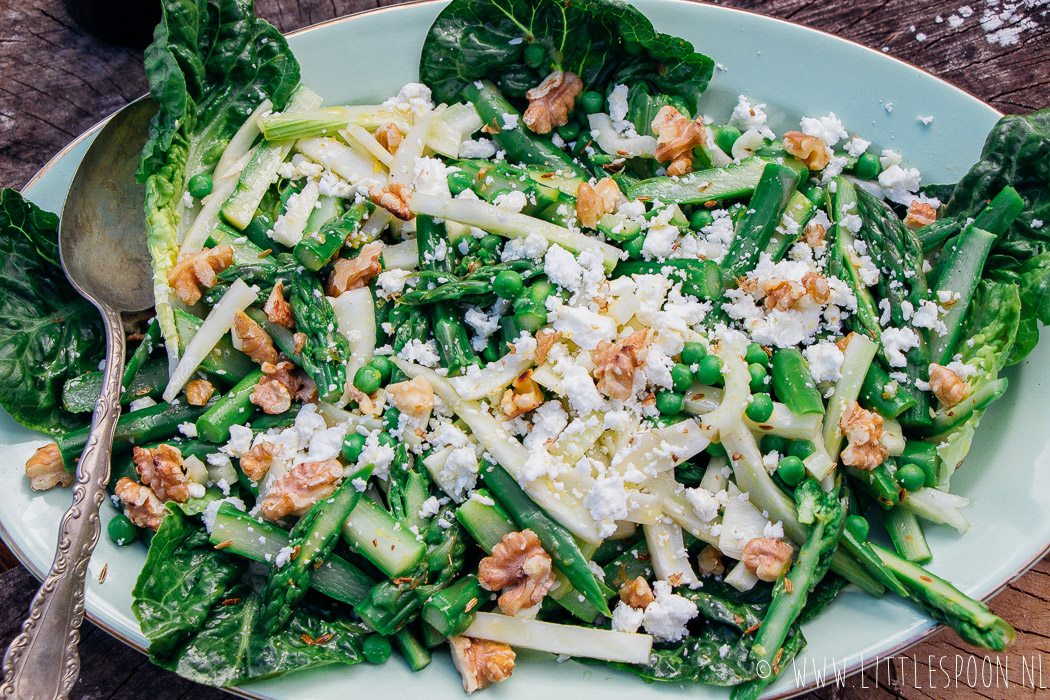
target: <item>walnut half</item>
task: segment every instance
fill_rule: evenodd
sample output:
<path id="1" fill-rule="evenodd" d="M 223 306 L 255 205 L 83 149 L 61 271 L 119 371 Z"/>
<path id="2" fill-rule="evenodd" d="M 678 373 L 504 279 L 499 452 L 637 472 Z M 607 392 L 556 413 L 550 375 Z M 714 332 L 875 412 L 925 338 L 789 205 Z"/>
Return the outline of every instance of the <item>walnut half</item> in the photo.
<path id="1" fill-rule="evenodd" d="M 508 419 L 516 418 L 540 406 L 543 402 L 543 396 L 539 386 L 532 378 L 531 368 L 516 378 L 501 397 L 501 407 L 504 417 Z"/>
<path id="2" fill-rule="evenodd" d="M 776 581 L 790 566 L 793 551 L 790 545 L 780 540 L 769 538 L 753 538 L 745 545 L 742 560 L 746 568 L 761 580 L 771 582 Z"/>
<path id="3" fill-rule="evenodd" d="M 583 84 L 579 77 L 571 72 L 553 71 L 537 86 L 527 91 L 526 97 L 530 103 L 523 116 L 524 123 L 535 133 L 547 134 L 555 127 L 565 125 L 568 120 L 568 114 L 573 109 L 575 99 L 582 90 Z"/>
<path id="4" fill-rule="evenodd" d="M 483 558 L 479 564 L 478 577 L 482 587 L 490 591 L 503 590 L 497 602 L 504 614 L 515 616 L 521 611 L 538 605 L 554 583 L 551 558 L 543 549 L 535 533 L 527 529 L 520 532 L 512 532 L 505 535 L 501 543 L 494 547 L 491 556 Z"/>
<path id="5" fill-rule="evenodd" d="M 338 297 L 344 292 L 367 286 L 382 270 L 381 257 L 383 246 L 382 242 L 371 242 L 361 247 L 358 255 L 353 258 L 340 258 L 335 261 L 332 272 L 329 277 L 326 291 L 329 296 Z"/>
<path id="6" fill-rule="evenodd" d="M 233 261 L 233 249 L 229 244 L 223 244 L 210 249 L 206 249 L 187 255 L 176 263 L 167 274 L 168 284 L 174 288 L 177 297 L 186 304 L 194 304 L 201 298 L 200 285 L 211 289 L 217 282 L 216 274 L 231 265 Z"/>
<path id="7" fill-rule="evenodd" d="M 829 164 L 831 156 L 831 151 L 820 137 L 808 135 L 798 131 L 789 131 L 783 135 L 783 145 L 786 152 L 802 160 L 806 167 L 812 170 L 821 170 Z"/>
<path id="8" fill-rule="evenodd" d="M 272 340 L 263 328 L 243 311 L 238 311 L 235 317 L 233 336 L 235 347 L 245 353 L 255 362 L 261 364 L 266 363 L 275 364 L 278 360 L 278 354 Z"/>
<path id="9" fill-rule="evenodd" d="M 949 407 L 954 406 L 966 398 L 971 392 L 970 384 L 959 377 L 953 370 L 935 363 L 929 365 L 929 383 L 931 389 L 943 406 Z"/>
<path id="10" fill-rule="evenodd" d="M 125 505 L 125 515 L 137 526 L 156 531 L 167 511 L 160 500 L 149 487 L 138 483 L 127 477 L 123 477 L 118 482 L 115 488 L 115 494 Z"/>
<path id="11" fill-rule="evenodd" d="M 852 401 L 840 419 L 839 426 L 850 444 L 841 452 L 841 458 L 844 464 L 866 470 L 872 470 L 883 462 L 888 453 L 887 448 L 881 443 L 883 419 L 881 415 L 861 408 L 856 401 Z"/>
<path id="12" fill-rule="evenodd" d="M 656 160 L 662 163 L 668 163 L 667 174 L 671 176 L 678 176 L 693 172 L 693 148 L 705 142 L 702 118 L 691 120 L 684 116 L 673 106 L 665 105 L 658 112 L 651 125 L 652 131 L 658 136 L 655 154 Z"/>
<path id="13" fill-rule="evenodd" d="M 30 481 L 30 485 L 33 490 L 45 490 L 57 486 L 67 486 L 72 483 L 73 474 L 65 469 L 61 453 L 56 443 L 51 443 L 40 448 L 26 461 L 25 468 L 26 474 Z"/>
<path id="14" fill-rule="evenodd" d="M 582 225 L 591 229 L 595 228 L 601 216 L 615 211 L 623 195 L 615 181 L 610 178 L 603 178 L 592 186 L 588 183 L 581 181 L 577 189 L 576 209 L 577 217 Z"/>
<path id="15" fill-rule="evenodd" d="M 395 183 L 384 188 L 374 185 L 370 186 L 367 193 L 373 203 L 385 209 L 399 219 L 406 221 L 413 219 L 415 215 L 409 208 L 409 202 L 411 195 L 411 191 L 406 185 Z"/>
<path id="16" fill-rule="evenodd" d="M 471 638 L 461 635 L 448 638 L 453 661 L 456 668 L 462 676 L 464 689 L 468 694 L 509 678 L 514 668 L 516 655 L 511 647 L 503 643 Z"/>
<path id="17" fill-rule="evenodd" d="M 162 444 L 152 449 L 133 447 L 133 461 L 143 483 L 151 489 L 161 501 L 172 500 L 183 504 L 189 497 L 187 476 L 183 467 L 182 455 L 178 448 L 166 444 Z"/>
<path id="18" fill-rule="evenodd" d="M 647 581 L 643 577 L 639 576 L 623 584 L 619 591 L 619 596 L 620 600 L 630 607 L 638 609 L 643 609 L 656 599 L 651 588 Z"/>
<path id="19" fill-rule="evenodd" d="M 289 515 L 303 515 L 312 505 L 334 493 L 337 482 L 343 477 L 343 467 L 336 459 L 315 462 L 305 462 L 295 466 L 286 474 L 276 481 L 266 494 L 261 505 L 261 512 L 264 518 L 271 521 L 278 521 Z"/>
<path id="20" fill-rule="evenodd" d="M 634 332 L 612 344 L 602 343 L 592 355 L 595 365 L 594 375 L 598 381 L 596 386 L 600 392 L 614 399 L 628 399 L 632 395 L 635 371 L 644 364 L 652 336 L 652 329 L 647 328 Z"/>

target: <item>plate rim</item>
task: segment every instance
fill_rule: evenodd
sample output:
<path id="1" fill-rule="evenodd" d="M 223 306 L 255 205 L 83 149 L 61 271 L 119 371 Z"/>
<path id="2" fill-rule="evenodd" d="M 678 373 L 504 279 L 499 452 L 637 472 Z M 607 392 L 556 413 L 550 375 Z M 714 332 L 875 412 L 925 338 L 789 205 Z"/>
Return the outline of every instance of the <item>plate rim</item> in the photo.
<path id="1" fill-rule="evenodd" d="M 660 0 L 664 2 L 685 5 L 700 5 L 720 11 L 750 15 L 781 25 L 817 33 L 836 41 L 856 47 L 867 53 L 901 64 L 926 75 L 944 85 L 987 107 L 1001 117 L 1006 116 L 1003 112 L 972 92 L 909 61 L 831 32 L 750 9 L 716 5 L 698 0 Z M 861 660 L 845 667 L 844 679 L 863 672 L 885 658 L 894 656 L 918 644 L 944 629 L 945 625 L 927 620 L 924 628 L 911 637 L 880 652 L 875 658 Z M 304 34 L 322 27 L 352 20 L 365 15 L 402 11 L 406 8 L 421 5 L 444 4 L 449 0 L 412 0 L 403 4 L 376 7 L 311 24 L 283 35 L 288 37 Z M 43 175 L 85 140 L 93 135 L 112 118 L 122 107 L 82 132 L 50 158 L 18 191 L 23 192 L 32 188 Z M 1050 540 L 1038 552 L 979 600 L 986 601 L 996 596 L 1031 569 L 1050 553 Z M 38 581 L 42 580 L 44 572 L 38 571 L 29 558 L 14 542 L 4 523 L 0 519 L 0 538 L 23 567 Z M 91 610 L 85 609 L 85 616 L 92 624 L 133 649 L 148 656 L 148 650 L 100 619 Z M 767 697 L 766 700 L 788 700 L 823 686 L 815 679 L 805 684 Z M 266 700 L 266 696 L 251 692 L 250 685 L 219 689 L 232 695 L 260 700 Z M 127 103 L 132 103 L 150 97 L 147 93 Z"/>

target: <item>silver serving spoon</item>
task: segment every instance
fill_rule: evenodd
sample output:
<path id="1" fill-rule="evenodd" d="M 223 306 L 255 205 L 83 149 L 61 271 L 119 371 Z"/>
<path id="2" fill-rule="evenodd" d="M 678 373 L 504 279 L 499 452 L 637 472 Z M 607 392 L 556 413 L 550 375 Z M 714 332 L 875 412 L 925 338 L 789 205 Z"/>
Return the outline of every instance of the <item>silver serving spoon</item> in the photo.
<path id="1" fill-rule="evenodd" d="M 72 504 L 61 520 L 56 553 L 50 570 L 31 604 L 29 615 L 4 657 L 0 697 L 36 700 L 67 698 L 79 676 L 80 660 L 77 648 L 84 614 L 84 586 L 88 563 L 100 533 L 99 511 L 110 474 L 110 455 L 118 413 L 126 344 L 119 312 L 141 311 L 153 305 L 152 281 L 143 210 L 145 190 L 135 179 L 134 174 L 156 104 L 148 98 L 130 104 L 111 118 L 97 135 L 78 168 L 68 192 L 60 221 L 59 244 L 62 265 L 73 286 L 100 310 L 106 331 L 107 355 L 101 395 L 94 409 L 91 433 L 78 464 Z"/>

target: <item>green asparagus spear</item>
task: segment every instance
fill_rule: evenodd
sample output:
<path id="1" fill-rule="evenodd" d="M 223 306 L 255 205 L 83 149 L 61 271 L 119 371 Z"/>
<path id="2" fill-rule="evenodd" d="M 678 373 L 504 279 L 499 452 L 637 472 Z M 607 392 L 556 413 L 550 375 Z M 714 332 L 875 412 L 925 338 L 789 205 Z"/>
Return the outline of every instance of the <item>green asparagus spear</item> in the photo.
<path id="1" fill-rule="evenodd" d="M 552 558 L 555 564 L 582 595 L 603 614 L 610 616 L 607 600 L 594 574 L 588 566 L 588 562 L 572 535 L 552 519 L 528 497 L 509 473 L 498 465 L 484 464 L 480 471 L 484 482 L 521 528 L 531 529 L 538 537 L 544 549 Z"/>
<path id="2" fill-rule="evenodd" d="M 197 419 L 196 426 L 198 434 L 201 438 L 210 442 L 221 443 L 229 439 L 231 425 L 242 425 L 250 419 L 256 410 L 251 400 L 255 387 L 264 376 L 262 370 L 257 369 L 250 373 Z"/>
<path id="3" fill-rule="evenodd" d="M 747 210 L 739 225 L 729 250 L 722 263 L 722 279 L 729 284 L 752 269 L 757 261 L 761 252 L 766 249 L 798 183 L 798 175 L 796 171 L 784 165 L 769 163 L 764 168 L 750 200 Z"/>
<path id="4" fill-rule="evenodd" d="M 795 415 L 824 414 L 823 400 L 813 381 L 808 364 L 800 351 L 794 347 L 775 350 L 771 360 L 771 371 L 774 393 Z"/>
<path id="5" fill-rule="evenodd" d="M 920 610 L 938 622 L 952 627 L 964 641 L 977 646 L 1001 652 L 1015 639 L 1015 632 L 1009 624 L 989 611 L 985 604 L 970 598 L 949 583 L 921 567 L 876 544 L 870 544 L 872 548 L 884 563 L 910 592 L 909 600 Z"/>
<path id="6" fill-rule="evenodd" d="M 883 521 L 896 550 L 909 561 L 920 563 L 924 563 L 932 559 L 932 553 L 927 542 L 920 522 L 917 515 L 912 512 L 900 507 L 895 507 L 883 512 Z"/>
<path id="7" fill-rule="evenodd" d="M 809 526 L 808 535 L 800 550 L 797 560 L 786 576 L 781 578 L 774 587 L 772 602 L 752 645 L 751 655 L 757 662 L 771 664 L 784 644 L 792 625 L 801 612 L 812 589 L 826 575 L 842 532 L 846 509 L 838 499 L 839 487 L 826 494 L 815 479 L 807 479 L 795 491 L 799 522 Z"/>
<path id="8" fill-rule="evenodd" d="M 350 355 L 349 341 L 338 330 L 334 311 L 323 291 L 319 280 L 308 271 L 301 269 L 295 272 L 292 278 L 290 300 L 297 331 L 304 334 L 306 339 L 298 357 L 301 366 L 315 382 L 320 400 L 329 402 L 338 400 L 344 391 L 346 383 L 345 364 Z"/>
<path id="9" fill-rule="evenodd" d="M 590 173 L 566 154 L 548 141 L 531 135 L 527 130 L 518 112 L 491 82 L 486 80 L 478 83 L 469 83 L 463 90 L 464 97 L 475 106 L 483 122 L 495 125 L 492 136 L 510 161 L 545 167 L 555 170 L 567 171 L 576 176 L 586 179 L 590 178 Z M 516 127 L 511 129 L 502 128 L 506 114 L 518 116 Z"/>
<path id="10" fill-rule="evenodd" d="M 307 233 L 293 248 L 293 255 L 306 268 L 313 271 L 319 270 L 337 255 L 345 243 L 359 228 L 372 209 L 371 202 L 363 201 L 352 205 L 345 212 L 323 224 L 316 233 Z"/>
<path id="11" fill-rule="evenodd" d="M 283 566 L 276 566 L 271 572 L 263 591 L 262 616 L 265 631 L 269 634 L 275 634 L 286 625 L 294 607 L 308 591 L 311 567 L 315 569 L 323 564 L 330 555 L 339 537 L 342 524 L 361 498 L 362 492 L 354 481 L 367 480 L 372 471 L 372 464 L 359 469 L 349 476 L 331 497 L 317 501 L 296 523 L 289 535 L 288 547 L 292 547 L 293 555 Z"/>
<path id="12" fill-rule="evenodd" d="M 435 594 L 422 607 L 422 619 L 446 637 L 461 634 L 473 622 L 481 602 L 488 599 L 489 592 L 482 588 L 477 576 L 472 574 L 465 577 L 455 584 Z"/>

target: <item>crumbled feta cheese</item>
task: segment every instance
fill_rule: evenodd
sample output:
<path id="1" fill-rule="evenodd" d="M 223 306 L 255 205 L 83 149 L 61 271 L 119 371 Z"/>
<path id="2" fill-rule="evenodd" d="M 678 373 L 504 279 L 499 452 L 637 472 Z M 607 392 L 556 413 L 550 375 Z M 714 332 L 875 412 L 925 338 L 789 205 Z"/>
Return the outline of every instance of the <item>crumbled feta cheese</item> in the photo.
<path id="1" fill-rule="evenodd" d="M 447 197 L 451 196 L 448 184 L 447 168 L 443 162 L 435 158 L 423 156 L 415 158 L 413 169 L 413 177 L 412 186 L 415 191 L 431 195 Z"/>
<path id="2" fill-rule="evenodd" d="M 544 257 L 544 271 L 550 281 L 572 292 L 580 291 L 583 279 L 584 269 L 577 260 L 575 255 L 559 245 L 555 244 L 549 247 Z"/>
<path id="3" fill-rule="evenodd" d="M 599 526 L 599 536 L 603 538 L 611 536 L 616 530 L 616 521 L 625 519 L 628 515 L 627 496 L 623 478 L 618 476 L 610 476 L 596 481 L 583 499 L 583 503 Z"/>
<path id="4" fill-rule="evenodd" d="M 931 116 L 921 116 L 921 115 L 917 117 L 917 120 L 925 126 L 930 125 L 934 120 L 934 116 L 930 115 Z"/>
<path id="5" fill-rule="evenodd" d="M 546 238 L 537 233 L 530 233 L 527 237 L 511 239 L 504 246 L 501 256 L 502 263 L 520 259 L 540 260 L 544 256 L 549 244 Z"/>
<path id="6" fill-rule="evenodd" d="M 821 138 L 829 148 L 834 146 L 842 139 L 847 138 L 848 134 L 840 121 L 832 111 L 827 115 L 819 118 L 803 117 L 800 122 L 801 131 L 805 134 Z"/>
<path id="7" fill-rule="evenodd" d="M 620 601 L 614 610 L 611 625 L 612 630 L 622 632 L 635 633 L 642 626 L 644 615 L 644 610 L 632 607 L 621 601 Z"/>
<path id="8" fill-rule="evenodd" d="M 384 295 L 389 296 L 403 292 L 408 281 L 412 274 L 410 270 L 396 269 L 391 269 L 380 273 L 377 277 L 377 282 Z"/>
<path id="9" fill-rule="evenodd" d="M 419 115 L 434 108 L 431 90 L 426 85 L 419 83 L 406 83 L 399 91 L 396 96 L 390 98 L 383 102 L 383 106 L 389 106 L 399 111 Z"/>
<path id="10" fill-rule="evenodd" d="M 435 496 L 431 496 L 424 501 L 418 514 L 419 518 L 424 519 L 429 518 L 435 515 L 440 511 L 441 505 L 438 498 Z"/>
<path id="11" fill-rule="evenodd" d="M 781 521 L 774 523 L 767 522 L 763 528 L 763 537 L 769 539 L 782 539 L 785 535 L 783 526 Z"/>
<path id="12" fill-rule="evenodd" d="M 496 144 L 491 140 L 483 137 L 476 139 L 467 139 L 460 143 L 458 154 L 459 158 L 476 159 L 491 159 L 496 153 Z"/>
<path id="13" fill-rule="evenodd" d="M 775 135 L 766 124 L 768 116 L 765 110 L 766 104 L 753 104 L 743 95 L 738 95 L 738 102 L 734 108 L 727 124 L 738 128 L 742 132 L 752 129 L 756 130 L 763 138 L 776 139 Z"/>
<path id="14" fill-rule="evenodd" d="M 910 328 L 891 328 L 883 329 L 882 336 L 882 341 L 888 364 L 892 367 L 904 367 L 907 363 L 905 353 L 918 346 L 920 339 L 916 332 Z"/>
<path id="15" fill-rule="evenodd" d="M 584 349 L 591 350 L 595 349 L 602 340 L 613 340 L 617 333 L 617 325 L 615 319 L 581 307 L 573 307 L 561 304 L 559 299 L 553 297 L 550 299 L 560 303 L 551 305 L 555 308 L 549 309 L 549 316 L 555 330 Z"/>
<path id="16" fill-rule="evenodd" d="M 436 345 L 433 340 L 429 340 L 425 343 L 419 340 L 414 338 L 407 343 L 397 355 L 400 359 L 430 368 L 436 367 L 440 361 L 440 357 L 437 351 Z"/>
<path id="17" fill-rule="evenodd" d="M 198 435 L 197 429 L 195 423 L 186 422 L 179 424 L 178 431 L 184 436 L 190 438 L 196 438 Z"/>
<path id="18" fill-rule="evenodd" d="M 858 136 L 853 136 L 845 146 L 845 149 L 848 154 L 853 157 L 858 157 L 864 154 L 871 145 L 871 142 Z"/>
<path id="19" fill-rule="evenodd" d="M 710 522 L 716 518 L 719 513 L 720 503 L 715 494 L 706 489 L 698 487 L 699 488 L 686 488 L 684 493 L 687 501 L 693 508 L 700 520 L 704 522 Z"/>
<path id="20" fill-rule="evenodd" d="M 146 396 L 133 400 L 129 405 L 129 412 L 137 411 L 157 405 L 157 403 L 153 398 Z"/>
<path id="21" fill-rule="evenodd" d="M 473 447 L 467 446 L 453 449 L 446 460 L 436 480 L 444 492 L 459 503 L 476 487 L 479 467 L 476 453 Z"/>
<path id="22" fill-rule="evenodd" d="M 908 206 L 914 198 L 913 193 L 919 188 L 921 181 L 921 175 L 916 168 L 903 168 L 899 165 L 893 164 L 879 174 L 878 179 L 879 185 L 884 188 L 885 196 L 895 202 Z"/>
<path id="23" fill-rule="evenodd" d="M 665 581 L 657 581 L 653 587 L 655 599 L 645 608 L 643 619 L 644 629 L 659 642 L 672 642 L 680 640 L 688 634 L 687 623 L 698 615 L 698 609 L 695 603 L 673 592 L 671 585 Z"/>
<path id="24" fill-rule="evenodd" d="M 493 204 L 499 208 L 517 213 L 522 211 L 528 203 L 526 196 L 521 190 L 512 190 L 499 195 L 493 200 Z"/>
<path id="25" fill-rule="evenodd" d="M 841 368 L 844 358 L 844 353 L 834 342 L 821 342 L 806 347 L 803 352 L 809 366 L 812 379 L 816 382 L 835 382 L 841 378 Z"/>
<path id="26" fill-rule="evenodd" d="M 679 234 L 679 228 L 668 224 L 651 227 L 646 234 L 643 243 L 642 253 L 646 259 L 655 258 L 668 258 L 674 251 L 674 246 Z"/>
<path id="27" fill-rule="evenodd" d="M 610 92 L 608 96 L 609 114 L 613 122 L 625 120 L 628 112 L 628 96 L 629 90 L 627 86 L 623 84 L 617 84 Z"/>

